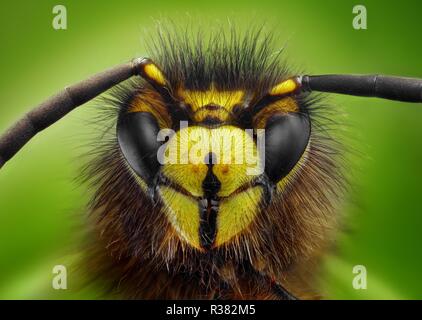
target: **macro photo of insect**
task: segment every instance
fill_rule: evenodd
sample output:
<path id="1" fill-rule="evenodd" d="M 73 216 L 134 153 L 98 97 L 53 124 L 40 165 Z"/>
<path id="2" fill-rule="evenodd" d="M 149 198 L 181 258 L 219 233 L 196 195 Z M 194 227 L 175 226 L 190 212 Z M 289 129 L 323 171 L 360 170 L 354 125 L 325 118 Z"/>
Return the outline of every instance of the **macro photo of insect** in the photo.
<path id="1" fill-rule="evenodd" d="M 127 0 L 116 2 L 43 1 L 29 4 L 9 4 L 2 7 L 0 111 L 0 299 L 49 299 L 210 300 L 417 300 L 422 298 L 421 202 L 422 124 L 422 44 L 415 40 L 422 26 L 415 7 L 422 9 L 420 2 L 405 0 L 400 6 L 372 1 L 287 2 L 283 1 L 216 1 L 200 4 L 193 1 L 155 3 Z M 191 311 L 178 308 L 176 302 L 166 314 Z M 243 312 L 256 311 L 250 304 Z"/>

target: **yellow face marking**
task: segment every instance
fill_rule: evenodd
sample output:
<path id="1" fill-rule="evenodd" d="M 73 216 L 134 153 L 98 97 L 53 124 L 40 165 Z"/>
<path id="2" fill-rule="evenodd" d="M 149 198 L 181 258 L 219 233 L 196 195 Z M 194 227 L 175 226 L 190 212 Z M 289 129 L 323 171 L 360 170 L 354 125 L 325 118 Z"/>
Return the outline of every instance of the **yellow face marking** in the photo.
<path id="1" fill-rule="evenodd" d="M 221 187 L 218 196 L 223 197 L 228 197 L 239 188 L 249 183 L 255 178 L 257 174 L 261 173 L 262 166 L 256 145 L 253 140 L 252 136 L 243 130 L 232 126 L 223 126 L 223 127 L 212 130 L 212 152 L 217 156 L 218 164 L 214 165 L 213 172 L 221 183 Z M 259 172 L 252 171 L 253 168 L 258 170 Z M 218 149 L 218 144 L 223 147 Z"/>
<path id="2" fill-rule="evenodd" d="M 200 221 L 199 219 L 198 204 L 196 200 L 192 198 L 176 192 L 172 189 L 167 187 L 161 187 L 160 190 L 161 196 L 171 205 L 166 207 L 164 211 L 167 217 L 174 228 L 181 238 L 192 246 L 201 250 L 199 234 Z"/>
<path id="3" fill-rule="evenodd" d="M 156 65 L 152 63 L 148 63 L 143 67 L 144 69 L 145 76 L 156 83 L 161 86 L 163 86 L 166 84 L 166 80 L 163 74 Z"/>
<path id="4" fill-rule="evenodd" d="M 269 93 L 272 96 L 279 96 L 291 93 L 298 89 L 298 85 L 296 81 L 292 79 L 288 79 L 278 84 L 271 89 Z"/>
<path id="5" fill-rule="evenodd" d="M 182 187 L 196 197 L 203 196 L 202 182 L 205 178 L 207 173 L 208 167 L 205 161 L 206 156 L 211 152 L 215 155 L 217 163 L 213 165 L 213 172 L 222 184 L 217 196 L 224 197 L 228 196 L 241 186 L 246 184 L 255 178 L 256 175 L 262 172 L 261 164 L 257 149 L 252 137 L 248 133 L 243 130 L 233 126 L 224 126 L 212 129 L 198 126 L 190 126 L 177 132 L 169 141 L 165 147 L 165 163 L 162 168 L 163 174 L 171 180 Z"/>
<path id="6" fill-rule="evenodd" d="M 258 205 L 262 196 L 262 187 L 256 187 L 250 188 L 250 183 L 257 177 L 248 169 L 255 169 L 261 166 L 259 154 L 252 137 L 242 129 L 232 126 L 223 126 L 211 129 L 198 126 L 190 126 L 180 130 L 170 138 L 166 146 L 166 156 L 168 160 L 175 159 L 174 163 L 163 164 L 162 171 L 167 178 L 178 186 L 184 189 L 183 193 L 178 191 L 177 188 L 163 187 L 161 194 L 169 220 L 182 238 L 195 248 L 200 248 L 199 233 L 200 219 L 198 201 L 204 194 L 202 184 L 206 177 L 209 167 L 205 162 L 206 156 L 210 153 L 215 154 L 216 162 L 212 168 L 214 174 L 221 183 L 221 187 L 217 194 L 221 199 L 221 203 L 217 218 L 217 234 L 215 243 L 216 247 L 227 242 L 249 226 L 258 211 Z M 252 154 L 254 158 L 247 158 Z"/>
<path id="7" fill-rule="evenodd" d="M 178 95 L 185 103 L 189 105 L 194 113 L 194 120 L 200 122 L 208 115 L 218 118 L 223 121 L 228 119 L 230 111 L 232 111 L 234 106 L 242 102 L 244 96 L 244 92 L 240 90 L 232 91 L 219 91 L 212 85 L 208 90 L 202 91 L 197 91 L 185 90 L 181 88 L 177 91 Z M 214 112 L 206 109 L 200 109 L 208 105 L 220 106 L 223 110 Z"/>
<path id="8" fill-rule="evenodd" d="M 259 209 L 259 203 L 262 197 L 263 191 L 262 187 L 254 187 L 247 190 L 236 195 L 231 198 L 221 201 L 220 208 L 217 218 L 217 235 L 215 245 L 219 246 L 231 240 L 235 236 L 239 234 L 249 226 L 253 221 Z"/>
<path id="9" fill-rule="evenodd" d="M 204 161 L 206 153 L 202 152 L 202 157 L 200 157 L 200 149 L 196 154 L 195 150 L 198 146 L 205 145 L 205 151 L 209 148 L 207 141 L 201 141 L 202 136 L 207 133 L 208 129 L 200 127 L 192 127 L 190 126 L 178 131 L 169 141 L 166 146 L 164 155 L 166 163 L 162 168 L 163 174 L 171 180 L 181 186 L 193 196 L 198 197 L 203 194 L 202 187 L 202 182 L 206 176 L 208 168 Z M 197 157 L 199 161 L 192 161 L 193 156 Z"/>

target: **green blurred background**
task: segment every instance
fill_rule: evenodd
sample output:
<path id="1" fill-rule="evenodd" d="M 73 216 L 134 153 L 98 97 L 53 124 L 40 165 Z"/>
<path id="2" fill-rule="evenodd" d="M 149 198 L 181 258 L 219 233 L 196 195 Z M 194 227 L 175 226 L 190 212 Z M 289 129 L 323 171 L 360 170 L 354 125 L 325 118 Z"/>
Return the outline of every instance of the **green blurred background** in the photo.
<path id="1" fill-rule="evenodd" d="M 395 2 L 381 1 L 245 1 L 155 1 L 44 1 L 2 2 L 0 24 L 0 132 L 5 129 L 32 106 L 65 86 L 111 66 L 145 54 L 145 48 L 141 38 L 146 29 L 153 29 L 155 18 L 170 18 L 181 24 L 186 20 L 195 25 L 197 21 L 208 23 L 225 23 L 229 17 L 242 26 L 266 22 L 277 31 L 281 45 L 288 39 L 287 56 L 294 65 L 313 73 L 378 73 L 422 77 L 422 44 L 420 40 L 422 3 L 416 0 Z M 330 101 L 342 106 L 347 115 L 348 135 L 354 139 L 349 147 L 362 153 L 359 157 L 349 156 L 353 169 L 351 201 L 343 207 L 349 218 L 350 231 L 339 237 L 337 253 L 326 260 L 321 287 L 331 299 L 422 299 L 422 249 L 422 206 L 421 202 L 422 158 L 422 109 L 420 105 L 333 95 Z M 38 136 L 0 171 L 0 298 L 88 298 L 97 296 L 95 290 L 80 292 L 73 290 L 75 279 L 68 275 L 68 291 L 51 290 L 52 269 L 55 264 L 65 264 L 72 259 L 71 243 L 77 243 L 83 222 L 75 213 L 81 213 L 88 197 L 85 190 L 72 180 L 78 175 L 81 154 L 92 133 L 86 127 L 87 120 L 96 112 L 92 104 L 76 111 Z M 359 31 L 352 29 L 352 7 L 362 3 L 368 8 L 368 30 Z M 58 4 L 66 5 L 68 12 L 68 30 L 57 31 L 52 28 L 52 7 Z M 353 265 L 365 265 L 368 272 L 368 290 L 353 290 Z"/>

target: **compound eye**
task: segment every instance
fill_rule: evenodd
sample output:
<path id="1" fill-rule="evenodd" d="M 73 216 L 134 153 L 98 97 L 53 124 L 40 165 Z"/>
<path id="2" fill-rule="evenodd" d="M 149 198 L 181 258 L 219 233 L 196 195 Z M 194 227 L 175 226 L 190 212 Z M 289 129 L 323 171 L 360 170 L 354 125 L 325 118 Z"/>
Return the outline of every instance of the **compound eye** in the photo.
<path id="1" fill-rule="evenodd" d="M 157 152 L 161 144 L 161 143 L 157 141 L 157 136 L 160 129 L 157 121 L 149 112 L 135 112 L 131 113 L 122 114 L 119 118 L 117 126 L 117 137 L 120 148 L 126 160 L 134 171 L 150 186 L 154 184 L 154 179 L 159 171 L 160 165 L 157 159 Z"/>
<path id="2" fill-rule="evenodd" d="M 291 113 L 286 115 L 276 115 L 271 117 L 268 121 L 265 130 L 265 171 L 271 182 L 276 183 L 286 176 L 293 168 L 300 159 L 304 152 L 309 142 L 311 127 L 310 121 L 307 115 L 295 113 Z"/>

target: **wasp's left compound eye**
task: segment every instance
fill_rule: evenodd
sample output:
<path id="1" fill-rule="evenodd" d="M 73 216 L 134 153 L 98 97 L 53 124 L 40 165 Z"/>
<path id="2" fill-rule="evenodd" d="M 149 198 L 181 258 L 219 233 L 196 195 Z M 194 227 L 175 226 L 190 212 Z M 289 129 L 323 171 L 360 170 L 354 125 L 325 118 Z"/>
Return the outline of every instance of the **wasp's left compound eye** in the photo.
<path id="1" fill-rule="evenodd" d="M 303 114 L 289 114 L 287 115 L 277 115 L 270 118 L 265 129 L 265 171 L 271 182 L 276 183 L 286 176 L 292 170 L 303 154 L 309 142 L 311 127 L 310 121 L 308 116 Z"/>
<path id="2" fill-rule="evenodd" d="M 159 127 L 157 121 L 150 113 L 144 112 L 134 112 L 121 115 L 118 122 L 117 129 L 117 137 L 120 148 L 125 158 L 134 171 L 150 186 L 153 185 L 155 178 L 160 167 L 160 165 L 157 159 L 157 152 L 161 144 L 157 140 L 157 136 L 159 131 Z"/>

